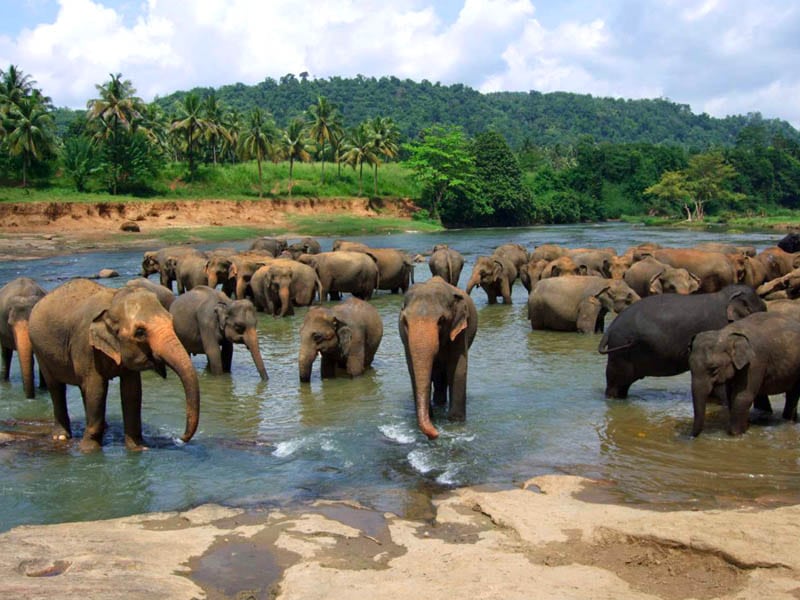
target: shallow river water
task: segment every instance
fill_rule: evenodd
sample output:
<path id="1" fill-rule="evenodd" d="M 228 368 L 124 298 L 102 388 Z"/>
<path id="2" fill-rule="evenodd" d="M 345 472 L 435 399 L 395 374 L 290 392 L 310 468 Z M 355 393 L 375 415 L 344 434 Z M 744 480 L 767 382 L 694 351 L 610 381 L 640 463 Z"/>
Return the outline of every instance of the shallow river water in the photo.
<path id="1" fill-rule="evenodd" d="M 34 433 L 31 440 L 6 444 L 0 451 L 0 531 L 20 524 L 99 519 L 157 510 L 183 509 L 209 501 L 234 506 L 287 505 L 317 498 L 351 499 L 372 507 L 412 517 L 426 517 L 431 494 L 464 485 L 510 486 L 542 473 L 570 473 L 612 481 L 611 494 L 619 501 L 667 508 L 720 506 L 740 500 L 791 501 L 800 500 L 800 427 L 776 418 L 753 426 L 741 439 L 727 436 L 722 409 L 710 408 L 705 430 L 697 440 L 689 437 L 692 413 L 688 374 L 669 378 L 649 378 L 632 385 L 629 400 L 606 400 L 603 393 L 605 358 L 596 352 L 599 335 L 532 331 L 525 317 L 526 291 L 516 283 L 511 306 L 488 305 L 482 289 L 472 291 L 479 311 L 479 330 L 470 354 L 466 423 L 452 424 L 440 413 L 434 418 L 442 437 L 430 442 L 417 430 L 409 380 L 396 324 L 402 297 L 382 292 L 372 300 L 384 319 L 385 334 L 372 369 L 363 378 L 320 381 L 317 360 L 310 385 L 298 383 L 298 330 L 306 309 L 287 319 L 259 316 L 259 341 L 270 379 L 262 384 L 244 347 L 236 347 L 231 375 L 213 377 L 204 372 L 205 356 L 192 358 L 201 376 L 201 428 L 189 444 L 178 443 L 185 417 L 181 385 L 173 373 L 164 381 L 151 371 L 143 375 L 144 399 L 142 413 L 149 452 L 129 452 L 123 447 L 118 382 L 111 382 L 108 406 L 110 428 L 102 451 L 83 455 L 74 443 L 57 445 L 45 436 L 53 415 L 48 394 L 40 392 L 35 400 L 24 399 L 17 363 L 12 366 L 11 382 L 0 382 L 0 431 Z M 401 234 L 354 238 L 377 247 L 399 247 L 414 253 L 428 252 L 436 242 L 446 242 L 463 253 L 467 260 L 460 284 L 464 287 L 476 257 L 505 242 L 519 242 L 530 248 L 543 243 L 623 249 L 646 240 L 679 247 L 716 239 L 763 247 L 776 244 L 780 233 L 704 233 L 604 224 L 592 225 Z M 49 290 L 69 277 L 90 275 L 105 267 L 119 270 L 121 277 L 106 284 L 116 286 L 139 274 L 141 250 L 0 263 L 0 286 L 20 275 L 32 276 Z M 85 422 L 78 389 L 67 388 L 76 438 Z M 417 282 L 431 277 L 426 263 L 416 265 Z M 321 239 L 324 250 L 330 249 L 332 239 Z M 772 400 L 779 416 L 782 398 Z M 246 243 L 225 244 L 243 249 Z"/>

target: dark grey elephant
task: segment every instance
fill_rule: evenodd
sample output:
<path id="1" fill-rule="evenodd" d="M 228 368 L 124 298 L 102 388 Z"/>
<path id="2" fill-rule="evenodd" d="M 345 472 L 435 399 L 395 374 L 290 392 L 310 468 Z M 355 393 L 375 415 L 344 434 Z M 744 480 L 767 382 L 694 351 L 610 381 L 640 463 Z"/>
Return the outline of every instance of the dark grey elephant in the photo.
<path id="1" fill-rule="evenodd" d="M 660 262 L 652 257 L 648 256 L 632 265 L 625 273 L 623 277 L 624 281 L 642 297 L 666 293 L 689 294 L 698 291 L 700 282 L 699 278 L 683 268 L 675 268 Z"/>
<path id="2" fill-rule="evenodd" d="M 287 249 L 292 258 L 296 260 L 301 254 L 317 254 L 321 252 L 321 245 L 316 239 L 309 237 L 304 237 L 299 242 L 295 242 L 289 245 Z"/>
<path id="3" fill-rule="evenodd" d="M 324 252 L 314 255 L 304 255 L 300 257 L 300 262 L 311 265 L 316 271 L 321 283 L 321 300 L 334 299 L 339 299 L 339 293 L 349 293 L 361 299 L 369 299 L 377 288 L 379 283 L 379 273 L 377 264 L 374 258 L 364 252 L 340 251 Z"/>
<path id="4" fill-rule="evenodd" d="M 724 397 L 729 407 L 729 433 L 737 435 L 747 431 L 750 407 L 755 403 L 758 408 L 770 409 L 768 395 L 784 393 L 786 398 L 782 417 L 797 422 L 797 404 L 800 397 L 800 322 L 784 315 L 760 312 L 752 314 L 717 331 L 708 331 L 697 334 L 692 341 L 689 362 L 692 379 L 692 394 L 694 410 L 693 436 L 699 435 L 703 428 L 706 404 L 710 396 Z M 716 388 L 722 388 L 724 393 L 714 392 Z"/>
<path id="5" fill-rule="evenodd" d="M 288 242 L 284 239 L 266 236 L 253 241 L 248 250 L 255 252 L 267 252 L 274 257 L 279 256 L 282 252 L 288 248 Z"/>
<path id="6" fill-rule="evenodd" d="M 418 425 L 421 431 L 432 440 L 440 435 L 431 422 L 431 389 L 433 385 L 433 404 L 442 405 L 449 401 L 448 417 L 452 420 L 464 420 L 466 416 L 466 392 L 469 349 L 477 332 L 478 322 L 477 312 L 473 301 L 465 292 L 447 283 L 441 277 L 435 276 L 428 281 L 412 286 L 405 295 L 399 318 L 399 332 L 403 344 L 415 402 Z"/>
<path id="7" fill-rule="evenodd" d="M 367 302 L 354 297 L 350 298 L 332 308 L 322 307 L 312 307 L 306 314 L 300 330 L 300 347 L 298 361 L 300 382 L 310 381 L 312 367 L 317 354 L 321 356 L 321 378 L 335 377 L 337 367 L 345 369 L 350 378 L 359 376 L 371 365 L 383 335 L 383 324 L 377 309 Z"/>
<path id="8" fill-rule="evenodd" d="M 534 330 L 541 329 L 561 331 L 577 331 L 581 333 L 603 332 L 605 317 L 608 312 L 620 313 L 641 298 L 624 281 L 608 279 L 596 276 L 572 276 L 540 279 L 528 297 L 528 317 Z"/>
<path id="9" fill-rule="evenodd" d="M 133 449 L 143 448 L 141 421 L 142 388 L 140 371 L 153 369 L 165 377 L 167 365 L 180 377 L 186 397 L 186 423 L 182 440 L 188 442 L 196 431 L 199 420 L 200 393 L 197 374 L 186 351 L 175 334 L 171 317 L 154 294 L 144 289 L 129 287 L 114 290 L 85 279 L 76 279 L 62 285 L 50 292 L 35 305 L 30 316 L 30 338 L 41 370 L 45 377 L 52 400 L 56 425 L 54 439 L 71 438 L 71 427 L 67 409 L 66 384 L 80 387 L 86 414 L 86 426 L 81 446 L 85 450 L 99 448 L 105 428 L 105 415 L 108 381 L 119 376 L 126 447 Z"/>
<path id="10" fill-rule="evenodd" d="M 46 291 L 32 279 L 27 277 L 18 277 L 0 288 L 0 346 L 2 350 L 3 380 L 8 381 L 10 377 L 10 371 L 14 351 L 17 351 L 24 391 L 26 398 L 35 398 L 34 371 L 34 357 L 29 334 L 29 318 L 34 305 L 46 295 Z"/>
<path id="11" fill-rule="evenodd" d="M 248 349 L 262 381 L 268 377 L 260 351 L 257 336 L 257 316 L 253 304 L 248 300 L 232 300 L 220 291 L 204 286 L 199 286 L 178 297 L 170 308 L 176 334 L 189 354 L 206 354 L 209 371 L 215 375 L 230 372 L 233 352 L 233 344 L 244 344 Z"/>
<path id="12" fill-rule="evenodd" d="M 428 262 L 432 276 L 440 276 L 447 282 L 457 287 L 464 263 L 464 258 L 462 254 L 444 244 L 439 244 L 434 247 Z"/>
<path id="13" fill-rule="evenodd" d="M 635 303 L 620 314 L 610 325 L 600 342 L 598 351 L 608 357 L 606 369 L 606 397 L 625 398 L 632 383 L 647 376 L 669 376 L 678 374 L 689 370 L 689 346 L 693 337 L 702 331 L 720 329 L 729 323 L 755 312 L 766 311 L 766 305 L 749 286 L 738 284 L 726 287 L 715 293 L 686 295 L 665 294 L 646 297 Z"/>
<path id="14" fill-rule="evenodd" d="M 484 256 L 477 259 L 466 287 L 466 293 L 469 295 L 474 287 L 478 285 L 486 292 L 489 304 L 495 304 L 498 297 L 502 297 L 504 304 L 512 304 L 511 293 L 513 283 L 517 277 L 517 269 L 511 260 L 502 255 L 494 254 L 488 257 Z"/>

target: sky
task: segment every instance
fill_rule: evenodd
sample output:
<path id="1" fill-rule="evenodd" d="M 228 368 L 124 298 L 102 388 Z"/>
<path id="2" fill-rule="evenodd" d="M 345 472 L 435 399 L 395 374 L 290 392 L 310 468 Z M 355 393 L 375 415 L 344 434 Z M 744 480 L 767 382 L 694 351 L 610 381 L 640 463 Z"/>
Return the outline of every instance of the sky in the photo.
<path id="1" fill-rule="evenodd" d="M 112 73 L 121 73 L 145 100 L 198 86 L 218 87 L 239 82 L 249 84 L 307 71 L 312 78 L 389 76 L 450 84 L 460 83 L 481 91 L 563 91 L 619 98 L 665 98 L 713 116 L 760 112 L 764 117 L 785 119 L 800 129 L 800 2 L 793 0 L 170 0 L 0 0 L 0 70 L 14 64 L 31 77 L 56 106 L 83 108 Z"/>

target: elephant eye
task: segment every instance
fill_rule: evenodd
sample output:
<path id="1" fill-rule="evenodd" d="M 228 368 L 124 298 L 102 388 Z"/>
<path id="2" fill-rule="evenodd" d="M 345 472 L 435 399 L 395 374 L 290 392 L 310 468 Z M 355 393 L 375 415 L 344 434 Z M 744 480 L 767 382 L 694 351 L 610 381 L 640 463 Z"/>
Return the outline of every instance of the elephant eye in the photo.
<path id="1" fill-rule="evenodd" d="M 139 326 L 135 328 L 134 333 L 134 337 L 138 339 L 145 339 L 147 332 L 144 326 Z"/>
<path id="2" fill-rule="evenodd" d="M 235 324 L 234 328 L 237 334 L 242 334 L 246 331 L 246 326 L 242 324 Z"/>

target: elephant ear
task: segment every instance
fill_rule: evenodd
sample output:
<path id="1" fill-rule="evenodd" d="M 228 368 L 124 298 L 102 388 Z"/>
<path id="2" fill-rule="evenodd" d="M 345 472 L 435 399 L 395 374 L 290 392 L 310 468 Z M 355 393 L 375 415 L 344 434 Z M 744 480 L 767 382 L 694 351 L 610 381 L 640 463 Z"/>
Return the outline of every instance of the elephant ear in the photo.
<path id="1" fill-rule="evenodd" d="M 648 290 L 651 295 L 657 295 L 663 293 L 663 286 L 660 278 L 664 271 L 659 271 L 652 276 L 649 281 L 648 286 Z"/>
<path id="2" fill-rule="evenodd" d="M 228 305 L 222 302 L 218 302 L 214 308 L 214 312 L 221 331 L 224 330 L 228 316 Z"/>
<path id="3" fill-rule="evenodd" d="M 744 297 L 744 292 L 738 291 L 731 295 L 726 308 L 726 314 L 728 322 L 732 322 L 747 315 L 751 312 Z"/>
<path id="4" fill-rule="evenodd" d="M 582 276 L 588 276 L 589 274 L 589 270 L 587 265 L 585 264 L 580 264 L 578 267 L 578 274 Z"/>
<path id="5" fill-rule="evenodd" d="M 450 340 L 453 341 L 468 327 L 469 323 L 467 304 L 466 300 L 459 294 L 454 294 L 453 315 L 451 329 L 449 335 Z"/>
<path id="6" fill-rule="evenodd" d="M 502 262 L 498 260 L 493 260 L 493 276 L 498 279 L 502 276 L 503 271 L 504 267 Z"/>
<path id="7" fill-rule="evenodd" d="M 736 333 L 731 335 L 729 352 L 734 366 L 737 370 L 741 370 L 748 365 L 755 356 L 754 351 L 749 341 L 745 335 Z"/>
<path id="8" fill-rule="evenodd" d="M 339 347 L 342 355 L 347 356 L 350 354 L 352 338 L 352 329 L 346 324 L 340 321 L 336 320 L 337 335 L 339 342 Z"/>
<path id="9" fill-rule="evenodd" d="M 609 259 L 605 258 L 603 261 L 601 268 L 601 271 L 605 277 L 610 278 L 611 278 L 611 263 Z"/>
<path id="10" fill-rule="evenodd" d="M 89 327 L 89 342 L 92 347 L 102 352 L 114 361 L 116 365 L 121 365 L 121 350 L 118 338 L 112 328 L 108 318 L 108 310 L 103 310 L 92 322 Z"/>

